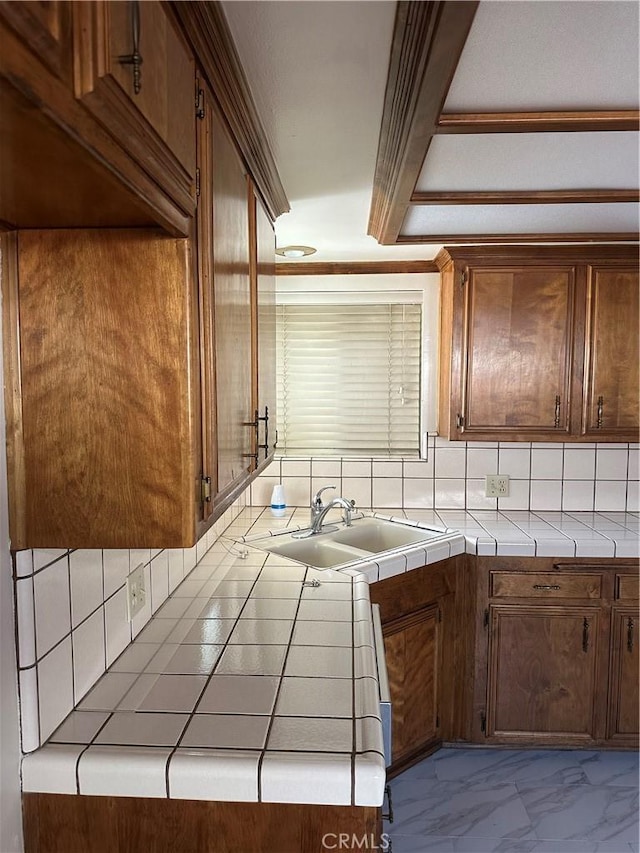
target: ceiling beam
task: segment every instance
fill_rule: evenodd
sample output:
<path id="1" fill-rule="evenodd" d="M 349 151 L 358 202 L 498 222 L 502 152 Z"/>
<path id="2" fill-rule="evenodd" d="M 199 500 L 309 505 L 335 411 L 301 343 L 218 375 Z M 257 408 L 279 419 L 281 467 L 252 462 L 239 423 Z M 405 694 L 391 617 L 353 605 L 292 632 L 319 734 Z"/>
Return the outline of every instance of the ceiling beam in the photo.
<path id="1" fill-rule="evenodd" d="M 493 234 L 452 234 L 400 235 L 396 241 L 398 245 L 421 244 L 481 244 L 540 243 L 603 243 L 622 242 L 635 243 L 640 240 L 640 232 L 598 232 L 596 233 L 553 233 L 511 234 L 507 233 Z"/>
<path id="2" fill-rule="evenodd" d="M 278 276 L 321 275 L 389 274 L 422 273 L 440 272 L 434 260 L 407 260 L 409 261 L 335 262 L 284 262 L 276 263 L 275 269 Z"/>
<path id="3" fill-rule="evenodd" d="M 587 203 L 621 203 L 636 202 L 640 200 L 640 191 L 636 189 L 596 189 L 576 190 L 499 191 L 448 191 L 414 192 L 410 200 L 410 204 L 419 206 L 426 205 L 474 205 L 497 204 L 556 204 Z"/>
<path id="4" fill-rule="evenodd" d="M 398 236 L 430 142 L 435 132 L 448 90 L 469 32 L 478 4 L 477 0 L 444 0 L 440 2 L 411 2 L 400 0 L 397 7 L 375 172 L 368 232 L 382 244 L 394 244 Z"/>
<path id="5" fill-rule="evenodd" d="M 592 110 L 586 111 L 503 112 L 499 113 L 444 113 L 440 116 L 435 132 L 439 134 L 468 133 L 535 132 L 599 131 L 637 131 L 640 126 L 640 110 Z"/>

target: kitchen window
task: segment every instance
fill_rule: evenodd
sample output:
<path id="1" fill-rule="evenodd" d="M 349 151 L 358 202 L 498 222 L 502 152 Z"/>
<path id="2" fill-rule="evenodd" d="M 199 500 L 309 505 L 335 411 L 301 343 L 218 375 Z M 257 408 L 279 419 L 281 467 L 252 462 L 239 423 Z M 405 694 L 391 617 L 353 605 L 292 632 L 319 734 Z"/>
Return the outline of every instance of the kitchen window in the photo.
<path id="1" fill-rule="evenodd" d="M 431 310 L 425 323 L 423 291 L 279 293 L 277 311 L 278 449 L 283 455 L 382 456 L 405 456 L 417 458 L 426 442 L 426 429 L 430 426 L 425 407 L 425 389 L 433 390 L 429 367 L 433 364 L 434 324 L 437 311 Z M 435 405 L 430 405 L 431 419 L 435 418 Z"/>

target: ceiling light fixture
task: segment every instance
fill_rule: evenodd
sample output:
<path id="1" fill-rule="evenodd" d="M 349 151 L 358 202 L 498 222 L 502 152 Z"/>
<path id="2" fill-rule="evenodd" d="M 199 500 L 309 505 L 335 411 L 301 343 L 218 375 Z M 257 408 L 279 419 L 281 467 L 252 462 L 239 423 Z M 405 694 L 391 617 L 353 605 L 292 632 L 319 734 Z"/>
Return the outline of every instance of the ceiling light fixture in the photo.
<path id="1" fill-rule="evenodd" d="M 314 247 L 298 245 L 291 245 L 276 249 L 275 251 L 277 255 L 289 258 L 301 258 L 313 254 L 317 251 Z"/>

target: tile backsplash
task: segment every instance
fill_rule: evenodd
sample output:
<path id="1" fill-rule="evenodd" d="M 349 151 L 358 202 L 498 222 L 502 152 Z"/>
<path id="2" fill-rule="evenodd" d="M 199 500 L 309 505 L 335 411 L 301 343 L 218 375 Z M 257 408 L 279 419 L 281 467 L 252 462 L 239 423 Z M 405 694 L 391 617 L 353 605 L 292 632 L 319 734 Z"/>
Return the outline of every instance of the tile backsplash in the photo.
<path id="1" fill-rule="evenodd" d="M 337 485 L 337 493 L 354 500 L 359 507 L 387 507 L 409 509 L 470 509 L 600 511 L 640 511 L 639 478 L 639 444 L 586 444 L 475 442 L 453 442 L 433 436 L 429 438 L 427 460 L 405 459 L 303 457 L 283 457 L 277 460 L 251 485 L 251 505 L 268 506 L 273 485 L 282 482 L 289 506 L 307 506 L 318 488 L 329 483 Z M 509 497 L 485 498 L 485 474 L 509 474 Z"/>
<path id="2" fill-rule="evenodd" d="M 14 586 L 17 621 L 18 669 L 22 743 L 22 752 L 30 752 L 42 745 L 73 708 L 145 626 L 152 616 L 246 504 L 246 492 L 192 548 L 163 550 L 142 549 L 120 550 L 27 550 L 14 552 Z M 141 564 L 145 567 L 146 606 L 129 623 L 127 614 L 126 581 L 129 573 Z"/>
<path id="3" fill-rule="evenodd" d="M 378 458 L 283 457 L 275 460 L 234 505 L 193 548 L 166 550 L 27 550 L 14 553 L 14 586 L 17 617 L 19 689 L 23 753 L 37 750 L 143 628 L 157 610 L 245 505 L 268 506 L 273 485 L 283 482 L 289 506 L 308 506 L 313 493 L 323 485 L 336 484 L 337 491 L 364 508 L 546 510 L 589 511 L 640 511 L 638 444 L 533 444 L 452 442 L 430 437 L 427 460 Z M 140 564 L 144 565 L 147 593 L 146 607 L 129 622 L 127 618 L 126 577 Z M 502 473 L 510 475 L 510 497 L 492 500 L 484 496 L 484 475 Z"/>

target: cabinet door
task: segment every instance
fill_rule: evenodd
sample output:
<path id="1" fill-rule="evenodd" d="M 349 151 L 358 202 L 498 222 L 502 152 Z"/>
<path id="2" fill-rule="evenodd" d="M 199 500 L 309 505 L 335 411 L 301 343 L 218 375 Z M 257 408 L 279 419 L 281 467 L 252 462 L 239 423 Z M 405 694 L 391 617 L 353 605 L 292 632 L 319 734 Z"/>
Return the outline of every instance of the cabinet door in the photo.
<path id="1" fill-rule="evenodd" d="M 462 372 L 462 435 L 486 434 L 488 438 L 506 437 L 515 438 L 528 436 L 534 438 L 568 433 L 570 428 L 569 394 L 573 343 L 573 316 L 575 296 L 575 273 L 573 267 L 535 268 L 514 268 L 472 269 L 466 286 L 465 307 L 464 353 Z"/>
<path id="2" fill-rule="evenodd" d="M 21 395 L 20 420 L 13 423 L 9 437 L 16 474 L 11 479 L 14 486 L 12 548 L 79 548 L 186 547 L 194 544 L 196 531 L 194 483 L 198 444 L 191 407 L 194 379 L 191 257 L 188 242 L 141 230 L 60 230 L 19 232 L 17 304 L 8 309 L 18 320 Z"/>
<path id="3" fill-rule="evenodd" d="M 617 436 L 619 440 L 637 441 L 640 424 L 639 413 L 640 402 L 639 397 L 640 378 L 638 353 L 639 341 L 639 280 L 637 268 L 612 268 L 593 266 L 588 269 L 587 297 L 588 302 L 585 362 L 585 388 L 583 418 L 583 434 L 591 436 L 595 440 L 604 436 Z"/>
<path id="4" fill-rule="evenodd" d="M 75 94 L 130 154 L 187 213 L 193 213 L 195 206 L 195 111 L 194 105 L 195 73 L 194 60 L 159 0 L 116 2 L 98 0 L 73 4 L 75 46 Z M 142 63 L 136 68 L 125 59 L 138 55 Z"/>
<path id="5" fill-rule="evenodd" d="M 633 745 L 637 747 L 639 730 L 639 678 L 640 662 L 638 633 L 640 626 L 637 607 L 613 608 L 612 617 L 612 630 L 610 666 L 611 677 L 610 682 L 608 738 L 625 745 Z"/>
<path id="6" fill-rule="evenodd" d="M 394 766 L 410 762 L 412 755 L 422 753 L 426 744 L 436 739 L 438 733 L 437 705 L 439 644 L 438 605 L 433 605 L 389 623 L 383 627 L 386 658 L 392 705 L 392 760 Z"/>
<path id="7" fill-rule="evenodd" d="M 576 743 L 593 740 L 595 730 L 595 702 L 599 623 L 597 609 L 576 607 L 518 606 L 493 605 L 490 609 L 489 671 L 487 705 L 487 737 L 506 742 L 522 741 L 550 743 L 557 741 Z"/>
<path id="8" fill-rule="evenodd" d="M 275 447 L 277 423 L 276 384 L 276 318 L 275 295 L 275 232 L 270 219 L 251 185 L 249 195 L 252 257 L 251 270 L 254 345 L 254 398 L 259 417 L 258 424 L 257 465 L 272 455 Z"/>
<path id="9" fill-rule="evenodd" d="M 213 337 L 215 373 L 215 428 L 217 463 L 217 490 L 219 497 L 227 494 L 247 476 L 250 469 L 254 413 L 252 406 L 252 337 L 251 294 L 249 270 L 249 220 L 247 202 L 247 179 L 234 145 L 218 115 L 212 112 L 211 139 L 212 232 L 211 245 L 213 264 Z"/>
<path id="10" fill-rule="evenodd" d="M 0 4 L 0 15 L 20 36 L 43 63 L 57 76 L 69 83 L 72 74 L 71 29 L 70 4 L 56 0 L 23 0 L 23 2 L 10 2 L 3 0 Z"/>

